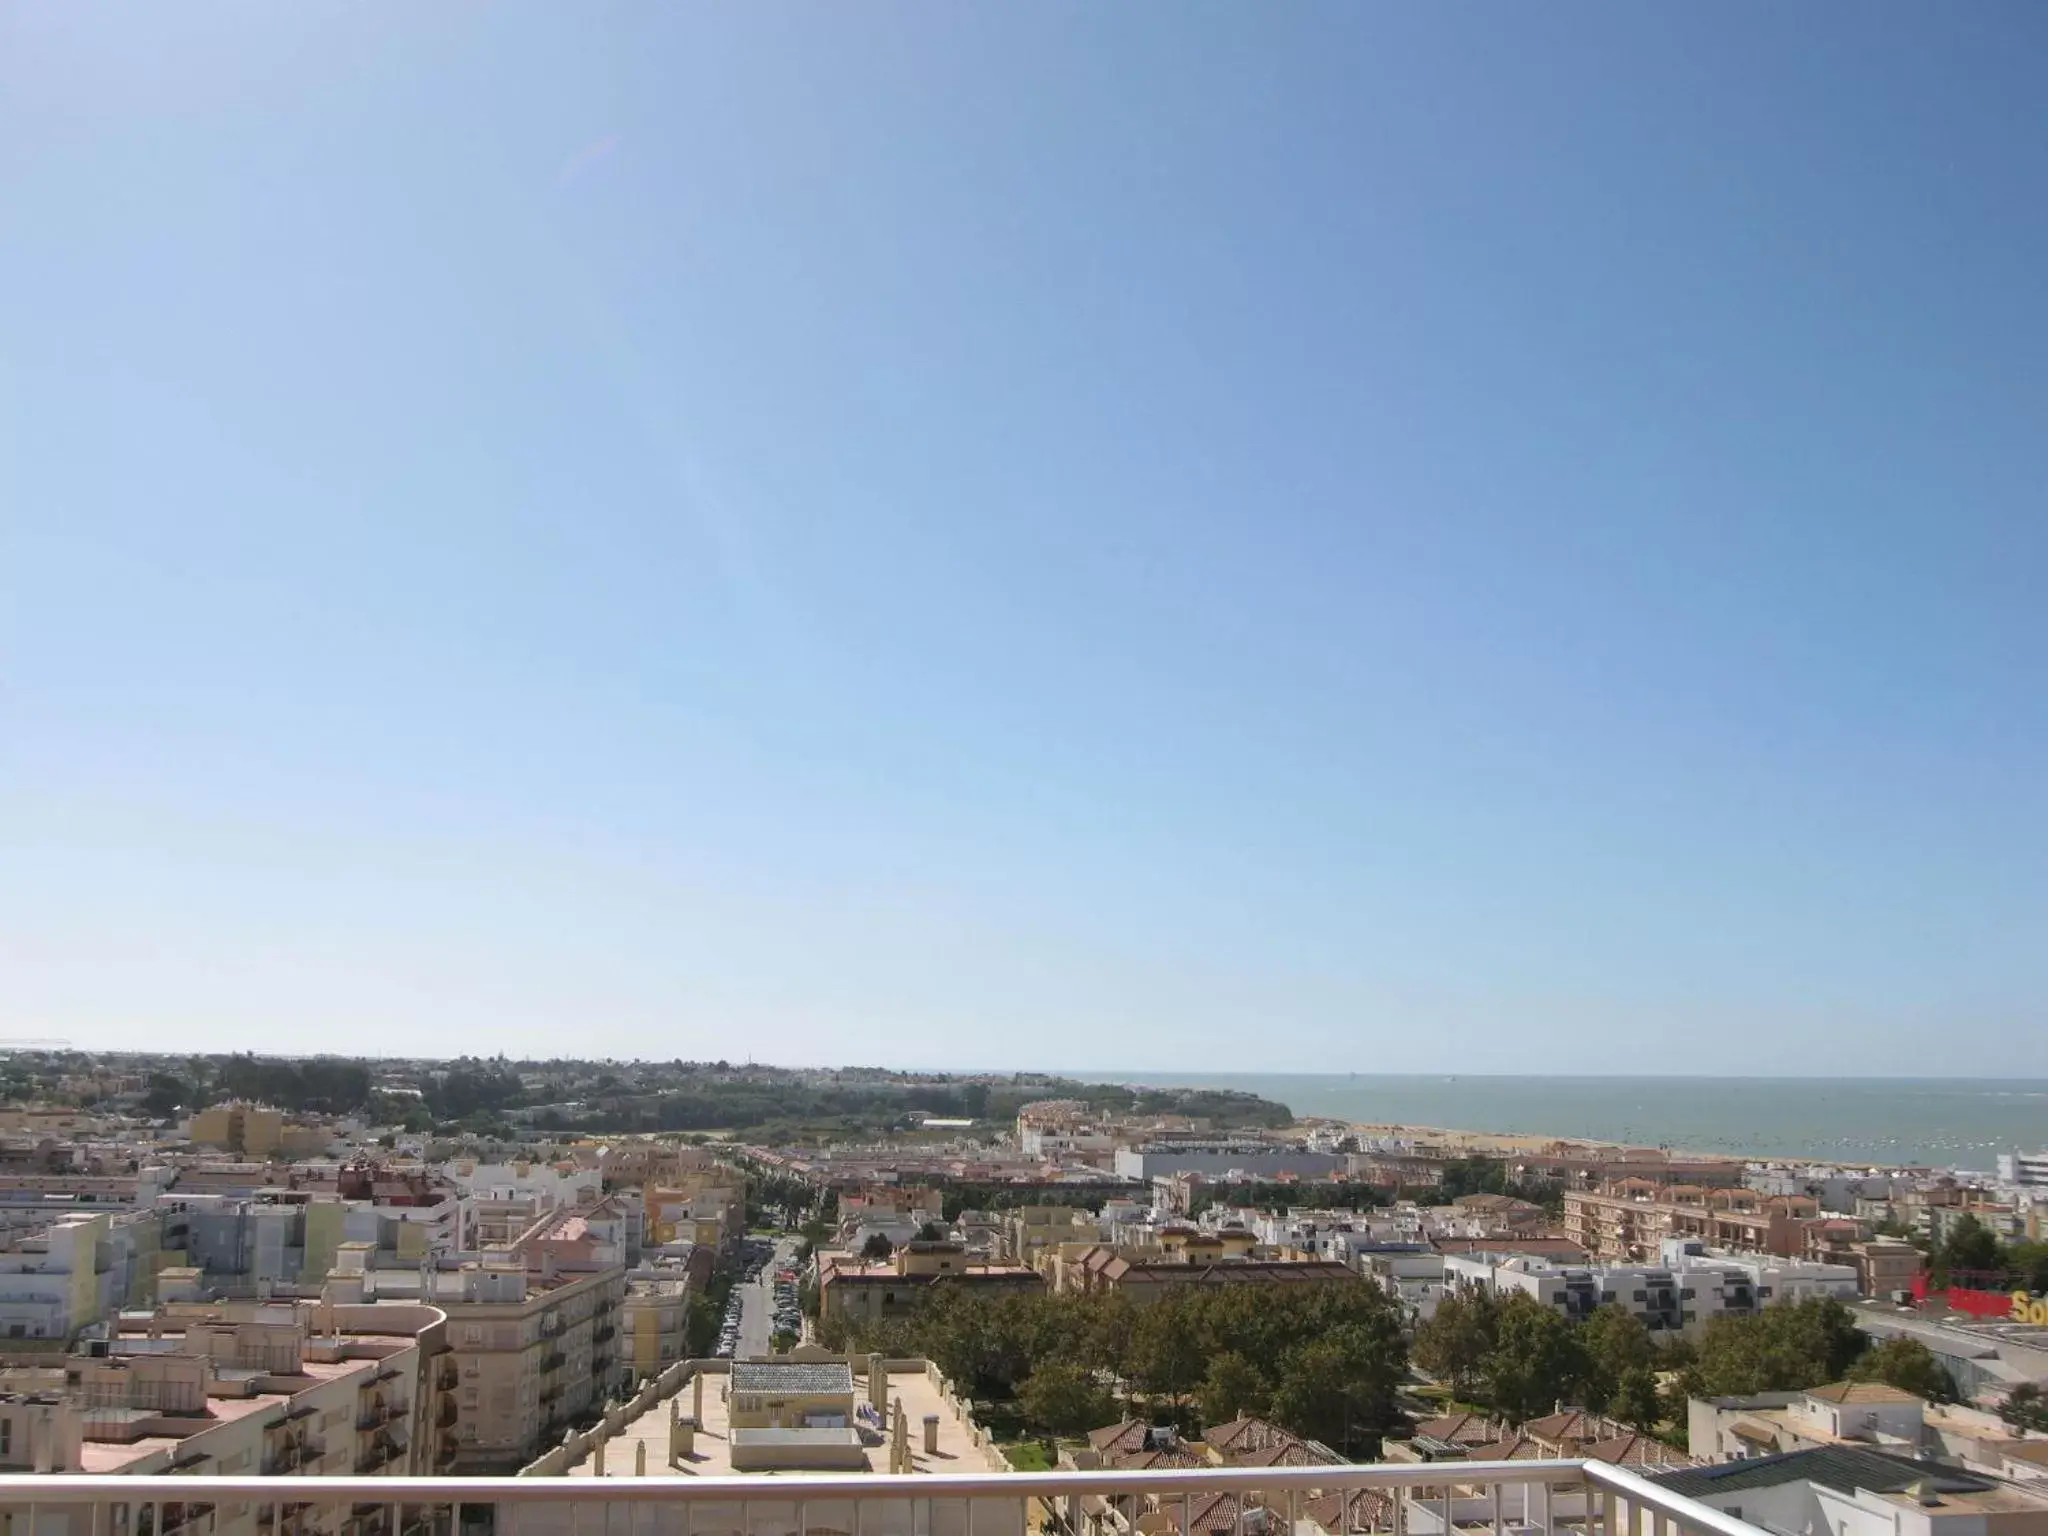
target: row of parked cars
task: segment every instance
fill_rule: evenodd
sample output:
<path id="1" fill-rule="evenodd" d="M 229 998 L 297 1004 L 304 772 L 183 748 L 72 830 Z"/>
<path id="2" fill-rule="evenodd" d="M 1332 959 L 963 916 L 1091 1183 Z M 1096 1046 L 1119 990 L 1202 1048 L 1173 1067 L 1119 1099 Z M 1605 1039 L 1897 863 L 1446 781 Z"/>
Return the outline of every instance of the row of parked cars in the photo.
<path id="1" fill-rule="evenodd" d="M 795 1271 L 783 1268 L 777 1274 L 774 1289 L 774 1327 L 776 1332 L 801 1336 L 802 1320 L 797 1290 Z"/>
<path id="2" fill-rule="evenodd" d="M 736 1286 L 728 1301 L 722 1322 L 716 1355 L 720 1358 L 732 1358 L 739 1345 L 743 1312 L 743 1302 L 741 1289 Z M 750 1238 L 741 1245 L 739 1261 L 743 1282 L 749 1284 L 756 1282 L 774 1255 L 773 1244 L 763 1240 Z M 782 1328 L 779 1306 L 776 1327 Z"/>

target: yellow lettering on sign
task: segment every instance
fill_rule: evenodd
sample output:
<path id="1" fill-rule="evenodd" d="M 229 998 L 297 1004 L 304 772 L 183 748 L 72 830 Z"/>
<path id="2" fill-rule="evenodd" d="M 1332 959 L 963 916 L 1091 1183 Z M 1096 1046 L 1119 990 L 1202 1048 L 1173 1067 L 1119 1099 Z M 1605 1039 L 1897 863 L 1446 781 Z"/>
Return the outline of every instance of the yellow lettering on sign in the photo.
<path id="1" fill-rule="evenodd" d="M 2009 1317 L 2011 1321 L 2025 1323 L 2030 1321 L 2030 1315 L 2032 1298 L 2029 1292 L 2023 1289 L 2011 1292 L 2011 1307 Z"/>

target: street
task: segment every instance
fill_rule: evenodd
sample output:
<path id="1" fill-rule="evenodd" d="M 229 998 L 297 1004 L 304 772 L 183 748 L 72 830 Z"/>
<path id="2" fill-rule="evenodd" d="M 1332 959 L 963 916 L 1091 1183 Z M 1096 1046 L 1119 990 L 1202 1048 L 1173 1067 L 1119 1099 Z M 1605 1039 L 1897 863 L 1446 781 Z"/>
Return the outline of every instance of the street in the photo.
<path id="1" fill-rule="evenodd" d="M 797 1241 L 793 1236 L 777 1239 L 773 1255 L 756 1280 L 740 1284 L 736 1289 L 742 1304 L 740 1334 L 734 1357 L 741 1359 L 769 1355 L 774 1328 L 774 1283 L 777 1270 L 792 1264 Z"/>

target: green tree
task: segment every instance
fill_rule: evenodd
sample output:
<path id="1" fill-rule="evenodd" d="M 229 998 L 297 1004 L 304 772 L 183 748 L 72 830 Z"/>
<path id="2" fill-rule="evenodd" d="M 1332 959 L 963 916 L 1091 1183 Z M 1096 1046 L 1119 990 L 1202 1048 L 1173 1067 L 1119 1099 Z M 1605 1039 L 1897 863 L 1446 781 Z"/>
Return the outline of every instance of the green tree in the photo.
<path id="1" fill-rule="evenodd" d="M 1957 1396 L 1954 1380 L 1925 1344 L 1916 1339 L 1902 1335 L 1884 1340 L 1863 1354 L 1848 1371 L 1848 1379 L 1881 1382 L 1932 1402 L 1954 1402 Z"/>
<path id="2" fill-rule="evenodd" d="M 685 1340 L 687 1353 L 693 1358 L 705 1358 L 710 1356 L 718 1341 L 724 1308 L 723 1298 L 703 1291 L 689 1295 L 685 1317 Z"/>
<path id="3" fill-rule="evenodd" d="M 167 1118 L 181 1109 L 198 1107 L 199 1094 L 177 1077 L 159 1072 L 151 1072 L 147 1079 L 147 1089 L 142 1104 L 144 1113 L 156 1119 Z"/>
<path id="4" fill-rule="evenodd" d="M 1588 1374 L 1587 1355 L 1576 1327 L 1555 1309 L 1519 1292 L 1500 1303 L 1494 1346 L 1485 1359 L 1484 1372 L 1488 1402 L 1511 1422 L 1520 1423 L 1551 1410 L 1557 1402 L 1574 1399 L 1581 1392 Z"/>
<path id="5" fill-rule="evenodd" d="M 1178 1420 L 1189 1396 L 1202 1379 L 1208 1356 L 1187 1315 L 1188 1303 L 1171 1294 L 1141 1309 L 1132 1331 L 1129 1370 L 1138 1383 L 1150 1396 L 1168 1400 Z"/>
<path id="6" fill-rule="evenodd" d="M 1301 1345 L 1283 1360 L 1271 1402 L 1272 1417 L 1285 1429 L 1321 1441 L 1349 1456 L 1372 1450 L 1397 1415 L 1396 1394 L 1407 1364 L 1398 1331 L 1389 1318 L 1382 1328 L 1363 1323 L 1343 1324 Z"/>
<path id="7" fill-rule="evenodd" d="M 1769 1391 L 1796 1391 L 1843 1379 L 1868 1345 L 1847 1308 L 1832 1298 L 1811 1297 L 1794 1304 L 1768 1307 L 1759 1313 L 1743 1316 L 1720 1315 L 1710 1320 L 1699 1341 L 1697 1370 L 1701 1389 L 1709 1395 L 1744 1395 Z"/>
<path id="8" fill-rule="evenodd" d="M 1639 1370 L 1654 1382 L 1653 1368 L 1658 1351 L 1641 1319 L 1632 1312 L 1615 1304 L 1599 1307 L 1585 1323 L 1581 1335 L 1588 1363 L 1584 1404 L 1596 1411 L 1608 1411 L 1624 1376 Z"/>
<path id="9" fill-rule="evenodd" d="M 859 1254 L 862 1259 L 873 1261 L 887 1261 L 894 1251 L 893 1245 L 884 1233 L 874 1232 L 869 1235 L 863 1244 Z"/>
<path id="10" fill-rule="evenodd" d="M 2005 1253 L 1997 1235 L 1983 1225 L 1975 1216 L 1965 1212 L 1949 1226 L 1944 1238 L 1934 1252 L 1933 1271 L 1943 1285 L 1956 1274 L 1989 1275 L 2002 1273 L 2006 1267 Z"/>
<path id="11" fill-rule="evenodd" d="M 2007 1245 L 2004 1256 L 2006 1266 L 2013 1278 L 2016 1287 L 2023 1287 L 2037 1294 L 2048 1293 L 2048 1242 L 2024 1241 Z"/>
<path id="12" fill-rule="evenodd" d="M 1442 1199 L 1448 1202 L 1469 1194 L 1486 1193 L 1505 1193 L 1506 1171 L 1503 1160 L 1481 1156 L 1472 1156 L 1446 1162 L 1442 1168 L 1439 1190 Z"/>
<path id="13" fill-rule="evenodd" d="M 1470 1399 L 1494 1345 L 1500 1306 L 1489 1290 L 1466 1287 L 1447 1292 L 1439 1301 L 1434 1314 L 1416 1330 L 1413 1351 L 1416 1362 L 1431 1375 L 1446 1383 L 1456 1397 Z"/>
<path id="14" fill-rule="evenodd" d="M 1200 1406 L 1205 1423 L 1214 1426 L 1247 1416 L 1259 1416 L 1266 1412 L 1271 1388 L 1263 1373 L 1244 1356 L 1233 1351 L 1225 1351 L 1211 1360 L 1200 1390 Z"/>
<path id="15" fill-rule="evenodd" d="M 1116 1410 L 1110 1395 L 1098 1385 L 1091 1371 L 1081 1365 L 1057 1360 L 1037 1367 L 1017 1387 L 1018 1410 L 1028 1424 L 1052 1436 L 1077 1436 L 1115 1420 Z"/>
<path id="16" fill-rule="evenodd" d="M 1998 1411 L 2001 1419 L 2016 1429 L 2048 1433 L 2048 1396 L 2044 1396 L 2041 1388 L 2033 1382 L 2022 1382 L 2011 1389 Z"/>
<path id="17" fill-rule="evenodd" d="M 1623 1371 L 1617 1379 L 1608 1398 L 1605 1411 L 1611 1416 L 1642 1431 L 1654 1433 L 1664 1416 L 1655 1374 L 1645 1366 L 1632 1366 Z"/>

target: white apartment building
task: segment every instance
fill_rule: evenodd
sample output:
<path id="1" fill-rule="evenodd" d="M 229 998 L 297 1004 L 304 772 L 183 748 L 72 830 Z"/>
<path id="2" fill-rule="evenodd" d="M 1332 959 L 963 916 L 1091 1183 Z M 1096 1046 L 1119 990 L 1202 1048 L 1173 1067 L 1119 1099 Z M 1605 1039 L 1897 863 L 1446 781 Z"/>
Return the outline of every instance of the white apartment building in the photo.
<path id="1" fill-rule="evenodd" d="M 1425 1245 L 1368 1244 L 1354 1249 L 1333 1237 L 1323 1256 L 1347 1263 L 1371 1279 L 1396 1300 L 1409 1316 L 1424 1320 L 1431 1317 L 1446 1288 L 1446 1257 Z M 1341 1234 L 1348 1239 L 1355 1234 Z"/>
<path id="2" fill-rule="evenodd" d="M 415 1266 L 430 1255 L 458 1251 L 465 1201 L 449 1189 L 409 1203 L 304 1191 L 270 1190 L 254 1196 L 173 1193 L 162 1200 L 162 1247 L 204 1273 L 210 1286 L 226 1292 L 260 1296 L 317 1294 L 343 1245 L 366 1245 L 384 1256 L 386 1264 Z"/>
<path id="3" fill-rule="evenodd" d="M 1634 1313 L 1652 1333 L 1695 1332 L 1718 1314 L 1749 1315 L 1766 1306 L 1823 1294 L 1848 1301 L 1856 1296 L 1856 1275 L 1853 1267 L 1817 1264 L 1771 1256 L 1709 1254 L 1694 1244 L 1667 1239 L 1663 1264 L 1592 1267 L 1562 1266 L 1531 1258 L 1480 1254 L 1443 1256 L 1445 1284 L 1481 1285 L 1500 1295 L 1521 1291 L 1579 1321 L 1603 1305 L 1619 1305 Z"/>
<path id="4" fill-rule="evenodd" d="M 1997 1170 L 1999 1179 L 2004 1183 L 2031 1188 L 2048 1187 L 2048 1151 L 2026 1152 L 2015 1151 L 1997 1156 Z"/>
<path id="5" fill-rule="evenodd" d="M 0 1253 L 0 1339 L 69 1341 L 82 1327 L 109 1317 L 119 1308 L 152 1306 L 161 1226 L 156 1211 L 71 1215 L 37 1231 L 11 1233 Z"/>
<path id="6" fill-rule="evenodd" d="M 603 1195 L 602 1176 L 597 1168 L 559 1168 L 552 1164 L 533 1162 L 484 1163 L 462 1160 L 439 1165 L 437 1171 L 450 1180 L 461 1193 L 477 1201 L 540 1201 L 542 1209 L 590 1203 Z"/>
<path id="7" fill-rule="evenodd" d="M 1859 1275 L 1853 1266 L 1796 1260 L 1773 1255 L 1711 1249 L 1697 1239 L 1669 1237 L 1661 1240 L 1659 1257 L 1665 1266 L 1674 1268 L 1703 1267 L 1739 1269 L 1749 1276 L 1760 1305 L 1795 1302 L 1818 1296 L 1849 1302 L 1859 1295 Z"/>
<path id="8" fill-rule="evenodd" d="M 1120 1178 L 1143 1182 L 1162 1177 L 1195 1173 L 1206 1178 L 1272 1179 L 1287 1176 L 1315 1179 L 1329 1179 L 1346 1167 L 1343 1155 L 1313 1152 L 1288 1143 L 1242 1139 L 1187 1139 L 1151 1141 L 1140 1145 L 1119 1147 L 1114 1154 L 1114 1170 Z"/>

